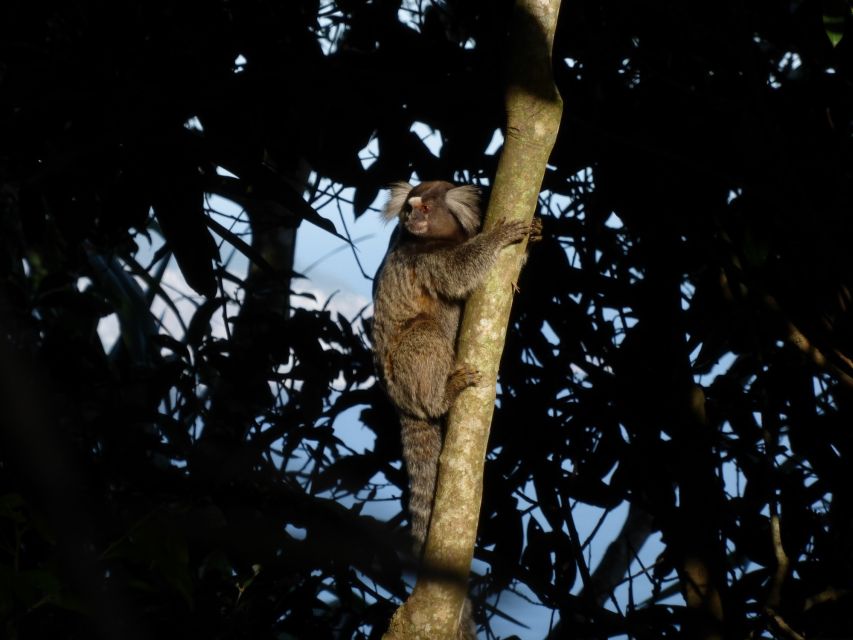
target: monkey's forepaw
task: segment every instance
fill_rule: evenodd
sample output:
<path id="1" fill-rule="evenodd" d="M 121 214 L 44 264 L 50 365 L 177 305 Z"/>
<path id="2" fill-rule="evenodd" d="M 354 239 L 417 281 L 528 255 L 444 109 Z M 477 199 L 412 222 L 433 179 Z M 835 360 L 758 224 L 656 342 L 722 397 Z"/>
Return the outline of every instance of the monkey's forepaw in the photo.
<path id="1" fill-rule="evenodd" d="M 495 230 L 500 236 L 504 246 L 517 243 L 522 241 L 526 238 L 530 236 L 532 228 L 532 223 L 525 221 L 516 220 L 506 221 L 504 218 L 498 225 Z"/>
<path id="2" fill-rule="evenodd" d="M 538 217 L 534 217 L 531 223 L 531 227 L 528 240 L 529 243 L 533 243 L 541 241 L 543 236 L 542 235 L 543 226 L 542 219 Z"/>

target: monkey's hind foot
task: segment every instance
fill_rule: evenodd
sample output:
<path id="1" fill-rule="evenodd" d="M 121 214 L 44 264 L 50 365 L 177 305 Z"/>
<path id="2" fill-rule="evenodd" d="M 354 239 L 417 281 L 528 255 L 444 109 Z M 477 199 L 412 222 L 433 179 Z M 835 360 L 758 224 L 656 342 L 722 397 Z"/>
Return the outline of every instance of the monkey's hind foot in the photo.
<path id="1" fill-rule="evenodd" d="M 480 384 L 482 380 L 482 374 L 470 365 L 462 363 L 449 375 L 447 383 L 446 397 L 452 402 L 458 396 L 460 392 L 466 388 Z"/>

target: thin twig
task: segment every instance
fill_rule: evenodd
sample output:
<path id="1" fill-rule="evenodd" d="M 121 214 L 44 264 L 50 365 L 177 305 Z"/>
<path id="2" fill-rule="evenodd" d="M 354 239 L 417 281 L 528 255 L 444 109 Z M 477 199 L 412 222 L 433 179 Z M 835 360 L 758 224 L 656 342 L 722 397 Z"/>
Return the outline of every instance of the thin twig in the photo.
<path id="1" fill-rule="evenodd" d="M 833 602 L 838 600 L 849 593 L 849 590 L 830 588 L 806 599 L 804 606 L 804 611 L 807 611 L 813 607 L 828 602 Z"/>
<path id="2" fill-rule="evenodd" d="M 816 365 L 829 371 L 842 383 L 849 388 L 853 388 L 853 377 L 827 358 L 825 354 L 805 336 L 799 328 L 786 318 L 782 318 L 787 332 L 785 339 L 804 354 Z M 764 303 L 776 313 L 783 315 L 781 309 L 773 296 L 768 294 L 764 296 Z M 845 364 L 849 364 L 849 359 L 841 357 Z"/>
<path id="3" fill-rule="evenodd" d="M 767 607 L 765 611 L 778 630 L 793 640 L 806 640 L 806 637 L 798 633 L 787 624 L 782 617 L 771 608 Z"/>

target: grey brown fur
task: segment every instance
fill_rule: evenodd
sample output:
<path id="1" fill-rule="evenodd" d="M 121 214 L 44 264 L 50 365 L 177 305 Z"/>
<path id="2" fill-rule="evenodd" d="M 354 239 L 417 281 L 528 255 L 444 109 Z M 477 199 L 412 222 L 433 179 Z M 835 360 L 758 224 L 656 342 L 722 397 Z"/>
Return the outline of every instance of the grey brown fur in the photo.
<path id="1" fill-rule="evenodd" d="M 406 182 L 394 183 L 384 214 L 388 218 L 399 217 L 399 227 L 377 275 L 374 287 L 373 345 L 375 362 L 380 379 L 400 418 L 403 454 L 409 477 L 411 524 L 416 553 L 421 553 L 429 527 L 442 439 L 443 420 L 454 400 L 463 389 L 479 382 L 480 374 L 470 366 L 456 361 L 455 349 L 463 303 L 482 281 L 503 247 L 521 241 L 531 233 L 532 224 L 521 222 L 502 223 L 485 233 L 478 233 L 481 225 L 477 189 L 471 186 L 455 186 L 449 182 L 432 181 L 413 187 Z M 459 637 L 470 637 L 473 626 L 468 612 Z"/>

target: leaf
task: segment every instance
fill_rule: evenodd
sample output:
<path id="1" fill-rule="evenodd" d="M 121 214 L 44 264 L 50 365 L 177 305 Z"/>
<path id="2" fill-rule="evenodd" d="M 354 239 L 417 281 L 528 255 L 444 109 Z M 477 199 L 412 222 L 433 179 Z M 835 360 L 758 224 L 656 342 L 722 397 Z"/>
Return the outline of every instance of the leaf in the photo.
<path id="1" fill-rule="evenodd" d="M 18 576 L 16 583 L 16 590 L 19 596 L 25 596 L 21 598 L 29 604 L 34 603 L 44 597 L 54 599 L 59 596 L 61 585 L 59 577 L 51 571 L 40 569 L 21 572 Z"/>
<path id="2" fill-rule="evenodd" d="M 192 606 L 193 586 L 189 571 L 189 551 L 185 534 L 168 516 L 155 514 L 139 523 L 127 533 L 126 537 L 104 554 L 106 558 L 116 559 L 123 558 L 141 566 L 143 571 L 152 570 L 156 573 L 183 598 L 188 606 Z M 155 589 L 151 581 L 145 578 L 144 573 L 140 573 L 131 582 L 144 590 Z"/>
<path id="3" fill-rule="evenodd" d="M 223 225 L 212 218 L 208 216 L 207 221 L 207 226 L 220 236 L 253 262 L 257 266 L 269 275 L 281 277 L 281 273 L 274 267 L 257 251 L 253 247 Z"/>
<path id="4" fill-rule="evenodd" d="M 375 200 L 379 192 L 379 187 L 374 185 L 359 185 L 355 190 L 353 206 L 356 217 L 361 216 Z"/>
<path id="5" fill-rule="evenodd" d="M 18 524 L 22 524 L 26 521 L 26 517 L 23 512 L 23 508 L 25 503 L 23 498 L 20 494 L 14 493 L 9 493 L 0 496 L 0 518 L 11 520 Z"/>
<path id="6" fill-rule="evenodd" d="M 531 517 L 528 523 L 527 532 L 527 544 L 521 558 L 522 565 L 528 569 L 528 578 L 529 584 L 536 594 L 546 604 L 551 600 L 550 596 L 553 570 L 551 559 L 551 547 L 549 537 L 542 529 L 534 517 Z"/>
<path id="7" fill-rule="evenodd" d="M 219 308 L 227 302 L 226 298 L 217 297 L 207 299 L 204 303 L 197 308 L 190 322 L 185 335 L 185 340 L 188 345 L 192 347 L 196 347 L 200 345 L 205 336 L 209 334 L 210 328 L 210 322 L 213 315 Z"/>
<path id="8" fill-rule="evenodd" d="M 204 212 L 204 195 L 200 190 L 191 193 L 181 192 L 155 201 L 153 207 L 165 239 L 169 246 L 188 285 L 197 292 L 208 297 L 216 292 L 216 281 L 214 276 L 213 263 L 219 254 L 213 238 L 206 228 L 207 217 Z"/>
<path id="9" fill-rule="evenodd" d="M 850 11 L 845 0 L 825 0 L 822 20 L 825 32 L 833 48 L 837 46 L 843 38 L 847 16 Z"/>
<path id="10" fill-rule="evenodd" d="M 331 465 L 320 474 L 314 482 L 314 490 L 318 492 L 329 489 L 336 485 L 347 492 L 354 492 L 364 487 L 378 470 L 375 455 L 353 455 L 341 459 Z"/>
<path id="11" fill-rule="evenodd" d="M 116 257 L 101 255 L 92 244 L 87 242 L 83 247 L 89 263 L 91 276 L 114 307 L 121 326 L 121 343 L 127 350 L 134 362 L 140 364 L 150 364 L 152 357 L 156 357 L 151 342 L 152 337 L 157 336 L 157 328 L 144 293 L 134 278 L 125 270 Z"/>
<path id="12" fill-rule="evenodd" d="M 148 286 L 148 290 L 146 293 L 146 299 L 149 309 L 153 301 L 154 295 L 158 295 L 170 309 L 183 330 L 186 331 L 183 315 L 178 308 L 172 298 L 163 288 L 161 284 L 164 275 L 169 261 L 164 259 L 153 276 L 137 261 L 133 255 L 127 254 L 122 257 L 132 273 L 142 279 Z"/>
<path id="13" fill-rule="evenodd" d="M 556 589 L 566 592 L 570 591 L 574 585 L 577 575 L 577 563 L 569 536 L 566 532 L 560 530 L 550 532 L 555 553 L 554 571 L 555 575 L 554 585 Z"/>
<path id="14" fill-rule="evenodd" d="M 564 480 L 568 495 L 587 504 L 606 509 L 613 509 L 621 503 L 622 497 L 619 492 L 600 480 L 589 475 L 569 476 Z"/>
<path id="15" fill-rule="evenodd" d="M 274 176 L 270 176 L 265 170 L 244 166 L 241 175 L 243 180 L 218 176 L 210 189 L 244 207 L 250 212 L 257 212 L 279 219 L 290 226 L 294 226 L 299 223 L 294 218 L 305 220 L 349 243 L 347 238 L 338 233 L 334 223 L 320 215 L 309 203 L 304 200 L 299 192 L 284 181 Z"/>

